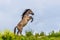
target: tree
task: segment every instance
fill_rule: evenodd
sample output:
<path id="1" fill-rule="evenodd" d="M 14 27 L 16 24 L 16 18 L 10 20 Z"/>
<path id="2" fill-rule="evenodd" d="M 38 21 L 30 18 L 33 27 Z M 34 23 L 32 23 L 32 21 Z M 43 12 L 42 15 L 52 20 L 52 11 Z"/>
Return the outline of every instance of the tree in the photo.
<path id="1" fill-rule="evenodd" d="M 44 32 L 42 32 L 41 31 L 40 36 L 45 36 Z"/>
<path id="2" fill-rule="evenodd" d="M 29 37 L 33 35 L 32 31 L 26 31 L 26 36 Z"/>

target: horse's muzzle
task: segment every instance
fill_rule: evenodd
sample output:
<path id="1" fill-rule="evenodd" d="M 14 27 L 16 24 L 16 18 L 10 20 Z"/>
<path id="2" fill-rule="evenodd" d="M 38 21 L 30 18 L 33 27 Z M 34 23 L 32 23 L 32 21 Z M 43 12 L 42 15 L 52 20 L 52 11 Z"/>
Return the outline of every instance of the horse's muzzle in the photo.
<path id="1" fill-rule="evenodd" d="M 34 13 L 31 14 L 34 15 Z"/>

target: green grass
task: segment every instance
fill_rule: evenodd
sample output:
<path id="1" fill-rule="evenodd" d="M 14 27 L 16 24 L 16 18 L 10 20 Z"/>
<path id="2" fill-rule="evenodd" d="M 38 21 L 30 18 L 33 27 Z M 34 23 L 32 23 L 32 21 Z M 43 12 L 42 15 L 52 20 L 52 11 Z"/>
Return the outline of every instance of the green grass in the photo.
<path id="1" fill-rule="evenodd" d="M 49 35 L 44 34 L 44 32 L 42 32 L 39 34 L 40 33 L 35 33 L 35 35 L 32 35 L 34 34 L 30 31 L 26 31 L 25 35 L 21 35 L 19 36 L 15 34 L 12 32 L 8 31 L 4 31 L 2 34 L 0 31 L 0 40 L 60 40 L 60 32 L 56 32 L 52 31 L 53 32 L 49 33 Z"/>

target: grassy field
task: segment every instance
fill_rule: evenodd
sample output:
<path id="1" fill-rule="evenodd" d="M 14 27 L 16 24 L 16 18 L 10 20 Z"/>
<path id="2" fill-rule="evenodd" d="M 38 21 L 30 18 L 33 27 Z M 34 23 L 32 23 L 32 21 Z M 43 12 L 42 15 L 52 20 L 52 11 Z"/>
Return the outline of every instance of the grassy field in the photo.
<path id="1" fill-rule="evenodd" d="M 26 31 L 25 35 L 21 35 L 19 36 L 15 34 L 12 32 L 8 31 L 4 31 L 2 34 L 0 31 L 0 40 L 60 40 L 60 31 L 58 32 L 54 32 L 53 30 L 50 34 L 49 32 L 49 35 L 44 34 L 44 32 L 42 32 L 39 34 L 40 33 L 35 33 L 35 35 L 32 35 L 34 34 L 30 31 Z"/>

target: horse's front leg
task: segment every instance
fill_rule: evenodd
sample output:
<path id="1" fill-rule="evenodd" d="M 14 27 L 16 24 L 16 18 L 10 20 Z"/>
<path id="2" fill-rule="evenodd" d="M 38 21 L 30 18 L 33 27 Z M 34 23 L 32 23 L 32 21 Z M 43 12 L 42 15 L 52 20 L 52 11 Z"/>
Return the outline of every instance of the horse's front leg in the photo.
<path id="1" fill-rule="evenodd" d="M 33 22 L 33 17 L 31 15 L 30 18 L 31 20 L 32 18 L 31 22 Z"/>

